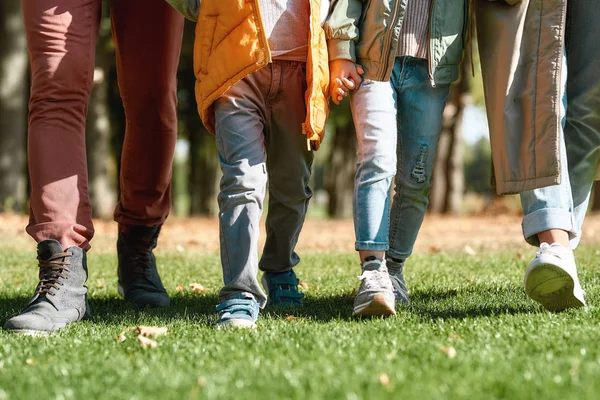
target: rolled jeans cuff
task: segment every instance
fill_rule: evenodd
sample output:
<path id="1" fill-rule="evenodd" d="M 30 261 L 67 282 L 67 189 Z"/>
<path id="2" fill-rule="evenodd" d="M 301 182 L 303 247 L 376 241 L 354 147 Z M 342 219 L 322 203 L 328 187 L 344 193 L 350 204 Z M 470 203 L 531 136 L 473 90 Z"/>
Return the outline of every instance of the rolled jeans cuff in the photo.
<path id="1" fill-rule="evenodd" d="M 358 251 L 387 251 L 389 248 L 389 243 L 387 242 L 383 242 L 361 241 L 356 241 L 355 244 L 355 250 Z"/>
<path id="2" fill-rule="evenodd" d="M 559 229 L 569 232 L 569 238 L 572 242 L 574 240 L 578 242 L 579 236 L 579 232 L 577 232 L 573 213 L 562 209 L 549 209 L 538 210 L 524 216 L 522 223 L 522 230 L 526 241 L 533 246 L 539 246 L 540 242 L 537 235 L 542 232 L 552 229 Z"/>

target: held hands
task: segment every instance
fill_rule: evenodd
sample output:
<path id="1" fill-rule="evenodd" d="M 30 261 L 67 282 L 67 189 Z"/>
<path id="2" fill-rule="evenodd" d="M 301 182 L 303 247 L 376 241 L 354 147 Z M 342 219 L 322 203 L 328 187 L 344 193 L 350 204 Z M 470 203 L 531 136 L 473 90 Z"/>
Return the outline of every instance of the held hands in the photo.
<path id="1" fill-rule="evenodd" d="M 363 67 L 349 60 L 341 59 L 331 61 L 329 65 L 330 71 L 330 95 L 334 103 L 337 105 L 348 95 L 350 90 L 357 90 L 362 82 L 362 74 L 364 74 Z"/>

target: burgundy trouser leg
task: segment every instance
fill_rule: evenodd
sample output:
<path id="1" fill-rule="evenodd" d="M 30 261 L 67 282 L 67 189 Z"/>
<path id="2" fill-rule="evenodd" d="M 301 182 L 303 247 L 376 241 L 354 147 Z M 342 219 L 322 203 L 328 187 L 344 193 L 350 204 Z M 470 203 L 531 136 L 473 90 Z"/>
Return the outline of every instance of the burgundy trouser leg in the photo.
<path id="1" fill-rule="evenodd" d="M 29 167 L 31 180 L 30 221 L 26 231 L 37 241 L 56 238 L 64 248 L 77 245 L 87 250 L 94 233 L 88 190 L 85 144 L 85 122 L 93 78 L 95 48 L 100 17 L 100 0 L 21 0 L 31 63 L 32 81 L 29 121 Z M 171 165 L 176 137 L 176 68 L 180 52 L 183 20 L 161 0 L 113 0 L 112 13 L 120 86 L 127 118 L 121 181 L 121 198 L 114 217 L 120 224 L 161 224 L 169 213 Z"/>

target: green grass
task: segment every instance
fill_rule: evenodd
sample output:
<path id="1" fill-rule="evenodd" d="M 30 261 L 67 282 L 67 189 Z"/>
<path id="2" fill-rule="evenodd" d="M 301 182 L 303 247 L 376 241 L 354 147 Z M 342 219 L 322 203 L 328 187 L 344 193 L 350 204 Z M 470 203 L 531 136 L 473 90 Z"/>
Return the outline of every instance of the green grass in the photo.
<path id="1" fill-rule="evenodd" d="M 356 320 L 350 316 L 358 268 L 354 254 L 305 254 L 296 272 L 307 284 L 305 307 L 289 313 L 268 309 L 261 314 L 257 331 L 221 331 L 214 328 L 216 296 L 221 280 L 218 255 L 158 253 L 163 279 L 173 299 L 168 310 L 138 311 L 122 303 L 116 294 L 115 255 L 89 255 L 91 304 L 95 319 L 71 326 L 49 337 L 35 338 L 0 332 L 0 399 L 77 399 L 81 398 L 134 399 L 164 398 L 374 399 L 502 398 L 515 399 L 597 399 L 600 388 L 600 316 L 597 304 L 600 287 L 598 260 L 600 253 L 590 246 L 578 250 L 580 274 L 590 307 L 557 314 L 546 312 L 526 298 L 522 288 L 522 276 L 527 260 L 519 260 L 515 252 L 468 255 L 439 253 L 412 257 L 406 275 L 413 303 L 399 311 L 395 319 Z M 34 253 L 17 253 L 13 250 L 0 250 L 0 317 L 2 321 L 22 309 L 33 289 L 35 269 Z M 159 347 L 143 349 L 133 337 L 120 344 L 116 339 L 123 329 L 138 325 L 168 326 L 169 335 L 156 338 Z M 187 284 L 197 282 L 213 290 L 204 294 L 191 293 Z M 439 348 L 443 346 L 457 350 L 454 359 Z M 182 292 L 174 290 L 180 283 L 186 287 Z"/>

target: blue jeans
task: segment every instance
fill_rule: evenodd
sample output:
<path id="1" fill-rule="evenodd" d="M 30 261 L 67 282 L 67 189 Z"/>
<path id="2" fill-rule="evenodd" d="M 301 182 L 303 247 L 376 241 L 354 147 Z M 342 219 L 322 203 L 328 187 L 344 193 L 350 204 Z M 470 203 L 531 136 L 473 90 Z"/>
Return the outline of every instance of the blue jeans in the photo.
<path id="1" fill-rule="evenodd" d="M 522 226 L 525 238 L 531 245 L 540 245 L 536 234 L 551 229 L 560 229 L 569 232 L 572 248 L 576 248 L 580 240 L 582 224 L 586 213 L 593 184 L 600 160 L 600 40 L 600 26 L 598 22 L 600 15 L 600 3 L 571 1 L 567 7 L 565 47 L 566 65 L 563 69 L 564 90 L 562 115 L 561 160 L 561 184 L 520 193 L 524 214 Z"/>
<path id="2" fill-rule="evenodd" d="M 351 97 L 351 105 L 357 133 L 358 145 L 357 173 L 355 178 L 354 217 L 357 250 L 387 250 L 390 257 L 403 259 L 410 256 L 427 208 L 436 151 L 441 131 L 442 115 L 449 92 L 449 84 L 432 87 L 428 78 L 427 60 L 410 57 L 397 57 L 390 82 L 365 81 Z M 396 189 L 390 213 L 390 185 L 394 175 Z"/>
<path id="3" fill-rule="evenodd" d="M 275 61 L 269 65 L 239 81 L 215 102 L 216 140 L 220 164 L 223 175 L 218 196 L 221 258 L 225 286 L 220 291 L 218 299 L 222 302 L 232 298 L 247 297 L 253 298 L 264 308 L 267 299 L 257 280 L 258 269 L 275 273 L 288 271 L 300 261 L 294 249 L 303 224 L 312 192 L 309 186 L 313 153 L 306 149 L 306 136 L 301 133 L 306 114 L 304 95 L 306 88 L 306 75 L 303 62 Z M 268 179 L 269 204 L 266 222 L 266 240 L 260 264 L 258 258 L 258 245 L 260 221 Z"/>

